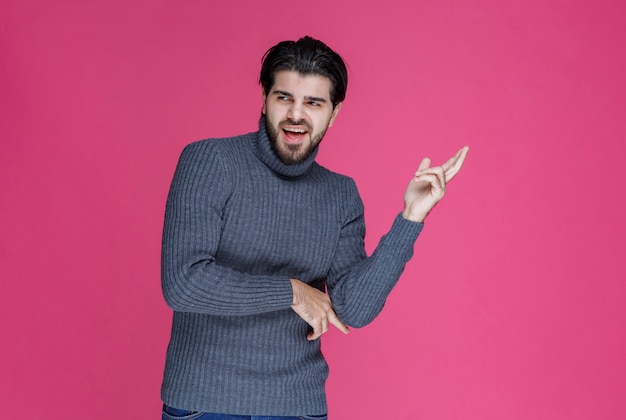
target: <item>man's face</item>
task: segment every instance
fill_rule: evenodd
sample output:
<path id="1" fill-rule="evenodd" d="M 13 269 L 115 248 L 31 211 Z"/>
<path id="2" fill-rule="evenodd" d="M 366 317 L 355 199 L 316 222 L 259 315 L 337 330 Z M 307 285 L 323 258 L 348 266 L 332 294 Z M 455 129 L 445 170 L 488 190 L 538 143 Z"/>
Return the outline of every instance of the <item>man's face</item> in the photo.
<path id="1" fill-rule="evenodd" d="M 268 94 L 263 96 L 263 113 L 266 117 L 266 126 L 273 149 L 282 162 L 289 165 L 301 162 L 307 158 L 321 141 L 328 127 L 331 126 L 341 107 L 341 103 L 337 104 L 334 108 L 330 98 L 332 83 L 327 77 L 316 75 L 305 75 L 292 71 L 280 71 L 275 73 L 275 82 Z"/>

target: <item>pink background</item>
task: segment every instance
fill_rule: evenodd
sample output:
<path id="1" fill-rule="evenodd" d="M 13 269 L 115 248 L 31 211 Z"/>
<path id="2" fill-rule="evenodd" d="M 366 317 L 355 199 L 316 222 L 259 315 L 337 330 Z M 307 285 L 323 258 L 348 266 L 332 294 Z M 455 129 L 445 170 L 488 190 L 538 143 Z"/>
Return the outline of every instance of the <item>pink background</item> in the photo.
<path id="1" fill-rule="evenodd" d="M 343 110 L 324 141 L 319 162 L 356 179 L 365 202 L 370 252 L 400 209 L 403 187 L 424 154 L 439 164 L 462 145 L 472 146 L 465 168 L 431 217 L 416 247 L 416 255 L 376 322 L 345 337 L 334 331 L 324 337 L 324 350 L 332 369 L 328 387 L 331 419 L 626 419 L 626 184 L 623 172 L 626 132 L 626 2 L 606 0 L 503 0 L 255 2 L 163 1 L 29 1 L 3 1 L 0 6 L 0 327 L 0 417 L 28 419 L 157 419 L 160 414 L 159 388 L 172 315 L 160 295 L 159 260 L 164 201 L 178 156 L 184 144 L 204 137 L 233 135 L 255 130 L 261 104 L 257 77 L 262 53 L 273 43 L 307 34 L 323 39 L 349 62 L 351 80 Z"/>

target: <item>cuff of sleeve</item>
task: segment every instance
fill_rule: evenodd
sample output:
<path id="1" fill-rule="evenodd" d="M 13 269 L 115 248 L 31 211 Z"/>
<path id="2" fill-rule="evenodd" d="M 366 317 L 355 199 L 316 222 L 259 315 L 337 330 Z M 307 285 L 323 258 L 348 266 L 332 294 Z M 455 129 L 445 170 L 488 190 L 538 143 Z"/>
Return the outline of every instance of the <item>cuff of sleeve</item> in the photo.
<path id="1" fill-rule="evenodd" d="M 414 222 L 404 218 L 400 212 L 396 217 L 392 226 L 391 231 L 397 230 L 399 234 L 408 236 L 412 238 L 413 243 L 417 238 L 423 229 L 424 223 L 422 222 Z"/>
<path id="2" fill-rule="evenodd" d="M 381 241 L 384 246 L 390 248 L 395 255 L 399 256 L 402 260 L 407 261 L 410 259 L 413 253 L 413 247 L 423 228 L 424 224 L 423 222 L 415 222 L 405 219 L 400 212 L 396 217 L 390 230 Z"/>

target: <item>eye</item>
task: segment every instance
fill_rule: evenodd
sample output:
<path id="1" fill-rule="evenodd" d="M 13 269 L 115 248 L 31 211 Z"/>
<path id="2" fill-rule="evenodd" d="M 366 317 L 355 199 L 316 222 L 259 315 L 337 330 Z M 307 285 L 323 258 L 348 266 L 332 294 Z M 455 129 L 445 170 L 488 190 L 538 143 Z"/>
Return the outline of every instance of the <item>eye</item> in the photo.
<path id="1" fill-rule="evenodd" d="M 322 105 L 319 102 L 315 101 L 309 101 L 309 105 L 314 107 L 318 107 Z"/>

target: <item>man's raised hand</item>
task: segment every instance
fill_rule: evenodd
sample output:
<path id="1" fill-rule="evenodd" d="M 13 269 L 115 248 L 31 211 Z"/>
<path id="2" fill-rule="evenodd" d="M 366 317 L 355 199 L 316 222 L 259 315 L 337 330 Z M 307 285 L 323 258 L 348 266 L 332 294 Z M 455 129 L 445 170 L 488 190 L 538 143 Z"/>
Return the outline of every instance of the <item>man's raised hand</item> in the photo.
<path id="1" fill-rule="evenodd" d="M 422 222 L 435 205 L 442 199 L 445 193 L 447 183 L 454 178 L 460 170 L 470 148 L 466 146 L 461 149 L 451 158 L 441 166 L 431 167 L 431 162 L 429 158 L 424 158 L 420 164 L 413 178 L 410 182 L 407 188 L 404 196 L 405 206 L 403 213 L 403 218 L 417 222 Z"/>

